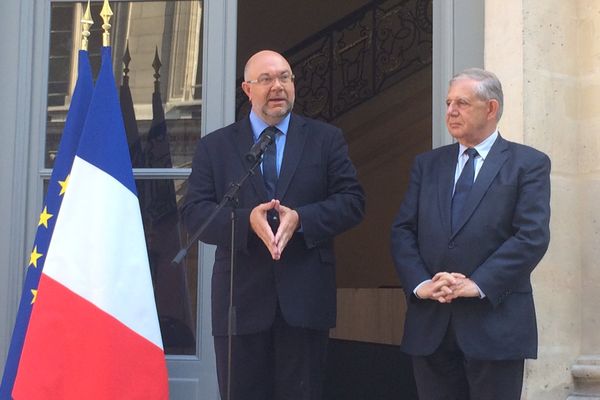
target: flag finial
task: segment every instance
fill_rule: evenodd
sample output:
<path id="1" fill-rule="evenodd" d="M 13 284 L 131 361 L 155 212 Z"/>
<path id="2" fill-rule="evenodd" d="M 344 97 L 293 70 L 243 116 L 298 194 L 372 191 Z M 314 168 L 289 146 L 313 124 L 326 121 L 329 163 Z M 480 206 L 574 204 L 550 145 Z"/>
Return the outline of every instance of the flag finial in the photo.
<path id="1" fill-rule="evenodd" d="M 155 72 L 153 76 L 155 79 L 154 85 L 155 87 L 155 91 L 159 91 L 160 84 L 159 77 L 160 79 L 160 74 L 159 72 L 162 65 L 158 54 L 158 48 L 156 47 L 154 60 L 153 61 L 152 66 Z"/>
<path id="2" fill-rule="evenodd" d="M 129 68 L 129 64 L 131 60 L 131 58 L 129 50 L 128 41 L 126 43 L 126 49 L 122 58 L 122 59 L 124 66 L 123 73 L 124 71 L 124 77 L 128 77 Z"/>
<path id="3" fill-rule="evenodd" d="M 109 30 L 111 26 L 109 22 L 111 17 L 112 17 L 113 13 L 110 7 L 108 0 L 104 0 L 103 7 L 100 14 L 104 22 L 102 26 L 104 30 L 103 37 L 103 47 L 110 47 L 110 35 Z"/>
<path id="4" fill-rule="evenodd" d="M 90 35 L 90 29 L 94 22 L 91 15 L 90 8 L 90 0 L 88 0 L 86 10 L 80 22 L 82 23 L 82 36 L 81 49 L 87 51 L 88 49 L 88 44 L 89 40 L 88 39 Z"/>

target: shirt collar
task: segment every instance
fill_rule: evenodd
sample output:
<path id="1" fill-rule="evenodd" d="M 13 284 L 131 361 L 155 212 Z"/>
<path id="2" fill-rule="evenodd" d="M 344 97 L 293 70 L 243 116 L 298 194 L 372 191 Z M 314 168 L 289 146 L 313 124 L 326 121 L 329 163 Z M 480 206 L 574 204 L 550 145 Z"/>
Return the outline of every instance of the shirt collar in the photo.
<path id="1" fill-rule="evenodd" d="M 498 131 L 497 128 L 494 132 L 483 141 L 474 147 L 477 151 L 478 155 L 484 160 L 485 160 L 487 156 L 498 136 Z M 464 151 L 469 147 L 459 144 L 459 153 L 458 157 L 460 158 L 464 153 Z"/>
<path id="2" fill-rule="evenodd" d="M 256 142 L 261 134 L 269 125 L 267 124 L 251 110 L 249 117 L 253 133 L 254 141 Z M 283 135 L 287 134 L 288 129 L 290 121 L 291 113 L 282 120 L 277 124 L 275 126 Z"/>

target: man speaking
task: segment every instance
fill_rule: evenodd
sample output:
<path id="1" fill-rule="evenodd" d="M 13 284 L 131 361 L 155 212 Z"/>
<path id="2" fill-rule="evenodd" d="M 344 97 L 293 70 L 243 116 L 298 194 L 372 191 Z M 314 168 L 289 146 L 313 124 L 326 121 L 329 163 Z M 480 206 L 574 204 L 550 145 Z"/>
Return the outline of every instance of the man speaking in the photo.
<path id="1" fill-rule="evenodd" d="M 234 400 L 293 399 L 320 399 L 329 329 L 336 324 L 336 291 L 333 237 L 358 224 L 364 215 L 364 195 L 349 157 L 342 131 L 336 127 L 291 113 L 295 98 L 294 77 L 289 64 L 280 54 L 272 51 L 262 51 L 253 55 L 246 64 L 242 88 L 253 106 L 247 118 L 209 134 L 200 140 L 193 161 L 188 191 L 181 210 L 188 231 L 194 232 L 211 214 L 234 182 L 244 175 L 257 155 L 264 151 L 260 168 L 241 188 L 238 196 L 233 301 L 235 324 L 232 340 L 231 365 L 232 373 L 230 398 L 227 392 L 228 356 L 228 325 L 230 273 L 231 207 L 224 207 L 200 237 L 203 242 L 217 245 L 212 281 L 212 320 L 221 398 Z"/>

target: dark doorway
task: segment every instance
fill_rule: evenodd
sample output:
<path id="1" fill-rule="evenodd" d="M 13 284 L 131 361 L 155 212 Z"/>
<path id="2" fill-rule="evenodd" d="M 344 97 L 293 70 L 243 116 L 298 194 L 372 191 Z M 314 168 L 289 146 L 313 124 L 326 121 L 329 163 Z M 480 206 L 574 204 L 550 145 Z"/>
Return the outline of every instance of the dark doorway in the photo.
<path id="1" fill-rule="evenodd" d="M 296 112 L 309 117 L 324 120 L 342 128 L 349 146 L 349 151 L 367 195 L 367 214 L 363 224 L 336 239 L 338 299 L 338 320 L 336 329 L 332 330 L 327 383 L 328 399 L 416 399 L 409 358 L 399 350 L 405 308 L 401 287 L 393 267 L 389 247 L 390 227 L 408 184 L 410 166 L 415 155 L 432 148 L 432 0 L 352 0 L 288 2 L 284 8 L 276 0 L 266 0 L 260 2 L 238 1 L 238 24 L 237 75 L 241 84 L 245 60 L 258 50 L 272 49 L 284 54 L 291 64 L 296 78 Z M 249 108 L 243 93 L 239 89 L 236 104 L 237 118 L 245 117 Z"/>
<path id="2" fill-rule="evenodd" d="M 400 351 L 397 346 L 338 340 L 331 340 L 329 345 L 328 364 L 324 394 L 324 400 L 381 400 L 385 399 L 404 400 L 418 400 L 411 364 L 410 357 Z"/>

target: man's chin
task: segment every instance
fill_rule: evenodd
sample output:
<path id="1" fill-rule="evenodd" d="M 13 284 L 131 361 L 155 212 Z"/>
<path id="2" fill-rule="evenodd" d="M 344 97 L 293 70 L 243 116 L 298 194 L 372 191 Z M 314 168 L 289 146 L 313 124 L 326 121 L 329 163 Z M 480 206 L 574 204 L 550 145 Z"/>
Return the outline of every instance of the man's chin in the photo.
<path id="1" fill-rule="evenodd" d="M 463 135 L 463 132 L 457 129 L 448 129 L 448 131 L 452 137 L 456 139 L 460 139 Z"/>
<path id="2" fill-rule="evenodd" d="M 287 106 L 283 107 L 279 107 L 269 108 L 263 109 L 263 113 L 268 116 L 274 118 L 283 118 L 287 116 L 291 111 L 292 107 L 290 106 Z"/>

